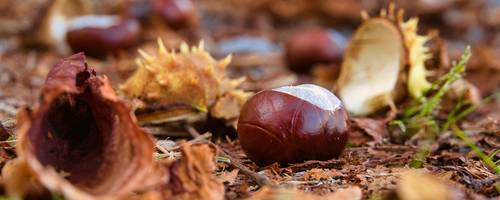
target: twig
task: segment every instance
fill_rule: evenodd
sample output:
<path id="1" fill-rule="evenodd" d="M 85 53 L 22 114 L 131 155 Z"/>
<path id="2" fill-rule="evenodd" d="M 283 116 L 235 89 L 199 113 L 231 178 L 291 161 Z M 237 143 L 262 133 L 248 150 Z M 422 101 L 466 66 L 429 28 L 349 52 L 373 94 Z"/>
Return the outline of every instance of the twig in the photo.
<path id="1" fill-rule="evenodd" d="M 208 139 L 213 135 L 209 132 L 201 134 L 189 124 L 186 124 L 185 128 L 194 139 L 188 141 L 187 143 L 190 144 L 196 143 L 202 141 L 212 145 L 216 148 L 218 154 L 228 159 L 223 162 L 231 166 L 231 167 L 239 169 L 242 173 L 248 176 L 254 180 L 257 184 L 261 186 L 266 185 L 275 185 L 265 176 L 257 173 L 251 170 L 240 162 L 240 161 L 232 157 L 221 148 L 217 145 L 209 140 Z M 180 146 L 176 146 L 165 150 L 168 152 L 180 148 Z"/>
<path id="2" fill-rule="evenodd" d="M 251 170 L 240 162 L 238 159 L 233 158 L 216 144 L 210 141 L 207 141 L 208 143 L 213 145 L 216 147 L 218 154 L 229 159 L 229 162 L 225 162 L 228 164 L 233 167 L 238 169 L 244 174 L 248 176 L 254 180 L 257 184 L 261 186 L 268 185 L 275 185 L 269 179 L 269 178 L 263 175 L 257 173 Z"/>
<path id="3" fill-rule="evenodd" d="M 187 123 L 186 122 L 185 127 L 186 131 L 194 138 L 196 138 L 200 136 L 200 134 L 191 124 Z"/>
<path id="4" fill-rule="evenodd" d="M 341 160 L 331 160 L 323 161 L 313 160 L 309 160 L 311 161 L 306 161 L 302 163 L 294 164 L 291 165 L 287 168 L 289 169 L 293 172 L 308 170 L 314 168 L 337 168 L 345 164 L 345 161 Z"/>
<path id="5" fill-rule="evenodd" d="M 199 143 L 203 141 L 208 141 L 208 137 L 209 138 L 213 135 L 209 132 L 205 132 L 207 133 L 202 134 L 195 138 L 186 142 L 186 144 L 190 145 L 193 144 Z M 175 146 L 164 150 L 168 151 L 172 151 L 175 150 L 180 149 L 180 146 L 178 145 Z"/>
<path id="6" fill-rule="evenodd" d="M 266 185 L 274 185 L 269 179 L 269 178 L 263 175 L 257 173 L 253 171 L 241 163 L 239 160 L 232 157 L 216 144 L 207 139 L 207 137 L 202 138 L 203 135 L 211 134 L 212 133 L 208 132 L 202 135 L 199 134 L 195 129 L 191 127 L 192 129 L 187 131 L 191 131 L 195 133 L 194 135 L 200 135 L 191 141 L 193 141 L 196 139 L 204 140 L 206 142 L 212 145 L 216 148 L 218 154 L 224 157 L 229 159 L 229 161 L 224 162 L 231 166 L 238 169 L 244 174 L 248 176 L 254 180 L 257 184 L 261 186 Z"/>

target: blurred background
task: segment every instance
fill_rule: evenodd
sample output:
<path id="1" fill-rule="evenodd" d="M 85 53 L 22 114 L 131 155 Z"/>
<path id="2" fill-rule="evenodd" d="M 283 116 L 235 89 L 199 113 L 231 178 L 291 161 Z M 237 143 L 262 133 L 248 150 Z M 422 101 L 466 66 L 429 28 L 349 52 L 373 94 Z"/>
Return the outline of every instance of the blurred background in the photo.
<path id="1" fill-rule="evenodd" d="M 151 53 L 156 45 L 157 38 L 161 38 L 169 49 L 177 49 L 181 43 L 196 44 L 202 39 L 209 52 L 219 58 L 233 53 L 233 61 L 229 68 L 230 75 L 235 77 L 248 76 L 242 87 L 249 90 L 258 90 L 297 83 L 314 81 L 329 84 L 335 80 L 342 60 L 343 51 L 352 34 L 362 21 L 361 12 L 365 11 L 369 16 L 377 16 L 380 10 L 387 7 L 390 2 L 379 0 L 171 0 L 123 0 L 109 1 L 87 0 L 2 0 L 0 4 L 0 92 L 4 113 L 12 114 L 17 107 L 35 102 L 38 90 L 43 83 L 46 73 L 57 60 L 82 50 L 91 57 L 89 64 L 110 77 L 115 84 L 123 82 L 135 68 L 134 59 L 139 48 Z M 457 59 L 467 45 L 471 45 L 473 56 L 468 68 L 467 79 L 477 87 L 483 96 L 493 93 L 500 87 L 500 4 L 500 0 L 396 0 L 396 7 L 404 9 L 404 19 L 415 16 L 420 18 L 418 33 L 439 35 L 428 44 L 435 57 L 426 63 L 428 69 L 445 70 L 451 61 Z M 309 44 L 320 46 L 330 44 L 326 53 L 317 53 Z M 94 32 L 81 30 L 89 27 L 105 29 Z M 328 42 L 322 41 L 326 34 Z M 329 76 L 326 81 L 320 76 Z"/>

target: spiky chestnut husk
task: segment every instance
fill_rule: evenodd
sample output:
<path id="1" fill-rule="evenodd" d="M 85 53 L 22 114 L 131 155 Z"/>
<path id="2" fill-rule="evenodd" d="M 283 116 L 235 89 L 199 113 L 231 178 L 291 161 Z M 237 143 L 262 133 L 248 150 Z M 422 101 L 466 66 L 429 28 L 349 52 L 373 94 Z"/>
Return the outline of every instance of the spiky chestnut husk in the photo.
<path id="1" fill-rule="evenodd" d="M 375 112 L 388 105 L 393 105 L 393 101 L 404 93 L 404 86 L 412 97 L 419 97 L 430 87 L 430 83 L 426 79 L 427 72 L 424 65 L 425 60 L 430 58 L 428 48 L 423 46 L 430 38 L 426 36 L 421 36 L 417 34 L 418 18 L 411 18 L 405 22 L 402 19 L 403 13 L 401 9 L 396 16 L 394 6 L 391 4 L 388 15 L 386 10 L 382 10 L 379 17 L 370 18 L 366 15 L 364 16 L 365 20 L 354 34 L 352 39 L 346 51 L 338 83 L 339 94 L 349 112 L 358 115 L 367 115 Z"/>
<path id="2" fill-rule="evenodd" d="M 226 76 L 225 70 L 231 59 L 231 55 L 221 60 L 214 59 L 209 53 L 204 50 L 203 41 L 197 46 L 189 48 L 186 44 L 182 44 L 178 53 L 173 51 L 168 52 L 164 46 L 162 41 L 158 40 L 158 51 L 155 55 L 151 55 L 139 49 L 141 57 L 136 60 L 138 67 L 136 71 L 124 84 L 120 86 L 120 90 L 127 96 L 132 98 L 136 98 L 143 101 L 144 105 L 138 108 L 136 113 L 140 122 L 162 122 L 180 118 L 186 113 L 207 112 L 211 112 L 216 117 L 227 118 L 237 118 L 240 106 L 241 107 L 249 95 L 245 92 L 236 89 L 245 78 L 233 79 Z M 218 101 L 223 98 L 227 102 L 229 97 L 229 104 L 238 107 L 236 112 L 228 113 L 212 110 L 219 106 Z M 149 109 L 154 107 L 159 109 Z"/>

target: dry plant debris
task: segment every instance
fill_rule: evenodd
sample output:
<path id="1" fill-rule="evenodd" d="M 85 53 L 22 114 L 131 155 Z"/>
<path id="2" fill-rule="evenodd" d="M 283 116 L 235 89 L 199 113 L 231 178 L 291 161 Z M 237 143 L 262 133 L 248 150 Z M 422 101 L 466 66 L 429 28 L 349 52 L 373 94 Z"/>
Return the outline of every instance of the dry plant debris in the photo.
<path id="1" fill-rule="evenodd" d="M 0 180 L 0 199 L 113 199 L 154 200 L 177 199 L 444 199 L 494 199 L 500 196 L 500 136 L 499 59 L 500 55 L 497 12 L 500 6 L 495 0 L 465 1 L 452 0 L 435 2 L 421 0 L 396 2 L 397 7 L 404 8 L 408 21 L 392 5 L 384 11 L 390 1 L 338 0 L 278 0 L 274 1 L 260 0 L 115 0 L 111 1 L 37 0 L 0 1 L 0 165 L 2 173 Z M 310 160 L 293 164 L 272 164 L 260 167 L 249 159 L 243 150 L 234 128 L 242 104 L 251 93 L 283 86 L 311 83 L 316 81 L 340 96 L 346 91 L 371 102 L 366 108 L 350 111 L 363 116 L 351 116 L 352 129 L 347 147 L 339 158 L 324 161 Z M 136 47 L 124 48 L 114 53 L 84 58 L 81 54 L 59 61 L 70 53 L 65 38 L 73 20 L 90 15 L 119 16 L 139 22 L 141 33 Z M 356 73 L 347 73 L 338 63 L 311 65 L 314 74 L 293 73 L 285 61 L 286 43 L 294 33 L 315 28 L 338 33 L 352 40 L 349 48 L 343 52 L 343 63 L 353 65 Z M 183 1 L 189 5 L 187 12 L 170 16 L 196 17 L 198 22 L 181 28 L 160 19 L 157 12 L 172 8 L 182 10 Z M 356 75 L 365 80 L 351 85 L 383 88 L 380 99 L 367 93 L 345 89 L 349 75 Z M 471 45 L 470 60 L 466 65 L 454 65 L 451 60 L 460 61 L 461 52 Z M 394 74 L 380 83 L 375 75 L 383 69 Z M 423 121 L 404 120 L 405 113 L 425 116 Z M 158 45 L 157 38 L 162 38 L 167 53 Z M 205 41 L 205 47 L 191 46 L 201 40 Z M 362 61 L 370 67 L 364 67 L 353 61 Z M 388 47 L 393 47 L 394 53 L 387 54 Z M 231 62 L 223 57 L 232 53 Z"/>

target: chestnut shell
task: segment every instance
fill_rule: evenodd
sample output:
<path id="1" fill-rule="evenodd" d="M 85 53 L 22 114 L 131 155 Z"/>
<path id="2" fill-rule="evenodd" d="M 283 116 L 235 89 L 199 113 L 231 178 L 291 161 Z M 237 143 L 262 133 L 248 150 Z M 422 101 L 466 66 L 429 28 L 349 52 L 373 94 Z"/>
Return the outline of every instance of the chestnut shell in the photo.
<path id="1" fill-rule="evenodd" d="M 300 162 L 306 160 L 327 160 L 339 156 L 345 147 L 349 134 L 349 125 L 348 114 L 342 104 L 333 110 L 325 110 L 307 101 L 292 95 L 286 93 L 273 90 L 266 90 L 258 93 L 254 96 L 243 106 L 239 120 L 237 130 L 241 145 L 249 158 L 259 165 L 267 165 L 276 162 L 283 164 Z"/>
<path id="2" fill-rule="evenodd" d="M 129 18 L 122 20 L 116 24 L 105 28 L 101 27 L 86 27 L 79 29 L 71 30 L 67 32 L 67 41 L 71 48 L 75 52 L 85 52 L 85 54 L 100 58 L 104 57 L 110 53 L 115 53 L 121 50 L 134 46 L 138 41 L 140 37 L 140 33 L 141 29 L 140 24 L 136 19 Z"/>

